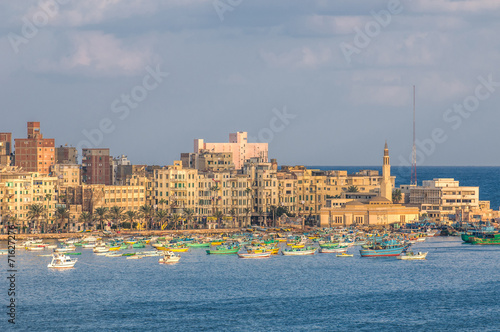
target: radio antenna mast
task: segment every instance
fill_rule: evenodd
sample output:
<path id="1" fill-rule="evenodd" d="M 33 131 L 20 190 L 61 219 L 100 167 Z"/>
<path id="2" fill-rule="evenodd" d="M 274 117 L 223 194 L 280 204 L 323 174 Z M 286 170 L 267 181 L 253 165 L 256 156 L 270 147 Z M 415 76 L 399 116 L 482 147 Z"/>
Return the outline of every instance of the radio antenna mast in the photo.
<path id="1" fill-rule="evenodd" d="M 416 128 L 415 122 L 416 124 L 415 117 L 415 86 L 413 86 L 413 138 L 412 159 L 411 180 L 411 185 L 417 185 L 417 173 L 416 148 L 416 132 L 415 128 Z"/>

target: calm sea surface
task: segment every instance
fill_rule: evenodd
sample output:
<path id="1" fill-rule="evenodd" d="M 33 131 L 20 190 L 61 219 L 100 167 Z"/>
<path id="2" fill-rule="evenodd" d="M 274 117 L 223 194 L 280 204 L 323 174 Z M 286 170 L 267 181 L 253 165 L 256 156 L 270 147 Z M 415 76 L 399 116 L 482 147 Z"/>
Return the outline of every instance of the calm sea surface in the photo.
<path id="1" fill-rule="evenodd" d="M 458 237 L 435 237 L 414 246 L 414 250 L 429 251 L 427 261 L 401 261 L 394 258 L 360 258 L 358 248 L 351 248 L 354 258 L 337 258 L 334 254 L 294 257 L 280 255 L 263 260 L 243 260 L 233 255 L 223 256 L 210 256 L 202 249 L 193 249 L 181 255 L 181 261 L 176 265 L 159 265 L 157 256 L 137 260 L 127 260 L 123 257 L 114 258 L 94 255 L 89 249 L 76 249 L 83 251 L 75 268 L 67 271 L 56 271 L 46 268 L 51 257 L 40 257 L 34 252 L 18 251 L 18 265 L 20 270 L 17 275 L 18 300 L 16 329 L 24 331 L 93 331 L 97 330 L 224 331 L 294 331 L 375 330 L 400 331 L 404 329 L 422 331 L 500 331 L 500 246 L 479 246 L 463 245 Z M 0 327 L 2 331 L 11 330 L 3 313 Z M 3 281 L 1 285 L 5 300 L 7 284 Z M 6 260 L 4 255 L 1 259 L 5 270 Z"/>
<path id="2" fill-rule="evenodd" d="M 76 249 L 83 252 L 73 270 L 55 271 L 47 268 L 50 258 L 37 255 L 48 254 L 17 250 L 17 322 L 14 329 L 7 321 L 7 257 L 0 256 L 2 313 L 0 321 L 0 331 L 120 331 L 338 331 L 403 331 L 500 331 L 500 246 L 464 246 L 458 237 L 436 237 L 415 245 L 414 250 L 429 251 L 427 261 L 401 261 L 394 258 L 359 258 L 359 248 L 351 248 L 354 258 L 337 258 L 333 253 L 299 257 L 277 256 L 262 260 L 243 260 L 233 256 L 208 256 L 203 249 L 193 249 L 181 255 L 181 261 L 176 265 L 167 266 L 158 264 L 158 257 L 150 257 L 139 260 L 127 260 L 123 257 L 113 258 L 94 255 L 90 250 Z M 499 189 L 500 168 L 486 167 L 420 167 L 418 179 L 431 179 L 435 177 L 454 177 L 464 185 L 481 186 L 481 199 L 489 199 L 496 209 L 500 204 Z M 400 183 L 409 183 L 409 171 L 407 178 L 393 167 Z M 374 167 L 340 168 L 352 171 Z M 0 242 L 0 248 L 5 248 L 5 242 Z"/>

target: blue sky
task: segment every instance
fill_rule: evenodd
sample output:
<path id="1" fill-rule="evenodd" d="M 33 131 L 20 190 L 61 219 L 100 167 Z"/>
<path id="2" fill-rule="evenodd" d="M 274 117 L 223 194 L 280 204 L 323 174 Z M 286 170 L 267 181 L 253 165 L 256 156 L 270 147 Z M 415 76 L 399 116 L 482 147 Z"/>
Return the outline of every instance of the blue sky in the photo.
<path id="1" fill-rule="evenodd" d="M 113 155 L 125 154 L 135 164 L 170 164 L 183 152 L 192 152 L 194 138 L 225 142 L 230 132 L 247 131 L 252 140 L 269 143 L 270 157 L 282 164 L 334 165 L 380 165 L 384 141 L 388 141 L 393 165 L 406 165 L 410 159 L 412 140 L 412 86 L 416 85 L 418 160 L 420 165 L 500 165 L 500 156 L 497 151 L 500 91 L 500 71 L 499 60 L 500 2 L 493 0 L 452 1 L 438 0 L 387 1 L 211 0 L 52 1 L 0 2 L 0 76 L 1 88 L 0 132 L 13 132 L 15 138 L 26 137 L 26 121 L 41 121 L 43 135 L 56 139 L 56 143 L 76 146 L 109 147 Z"/>

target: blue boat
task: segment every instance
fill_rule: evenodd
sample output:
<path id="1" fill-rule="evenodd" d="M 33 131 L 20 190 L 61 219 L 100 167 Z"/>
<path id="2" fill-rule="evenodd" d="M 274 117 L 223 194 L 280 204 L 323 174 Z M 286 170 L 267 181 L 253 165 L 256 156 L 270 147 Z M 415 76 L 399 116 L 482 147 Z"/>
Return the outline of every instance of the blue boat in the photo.
<path id="1" fill-rule="evenodd" d="M 360 252 L 361 257 L 385 257 L 398 256 L 402 253 L 405 248 L 401 242 L 394 240 L 390 240 L 379 243 L 372 244 L 372 245 L 365 249 L 361 249 Z"/>

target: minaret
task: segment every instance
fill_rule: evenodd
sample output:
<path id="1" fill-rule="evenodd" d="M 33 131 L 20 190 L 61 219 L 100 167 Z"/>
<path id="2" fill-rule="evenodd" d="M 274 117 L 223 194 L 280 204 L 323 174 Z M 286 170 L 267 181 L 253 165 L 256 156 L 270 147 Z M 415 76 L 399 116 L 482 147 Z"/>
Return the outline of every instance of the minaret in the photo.
<path id="1" fill-rule="evenodd" d="M 392 187 L 390 171 L 390 160 L 388 146 L 386 141 L 385 143 L 383 160 L 382 175 L 382 179 L 380 189 L 380 196 L 386 198 L 392 202 Z"/>

